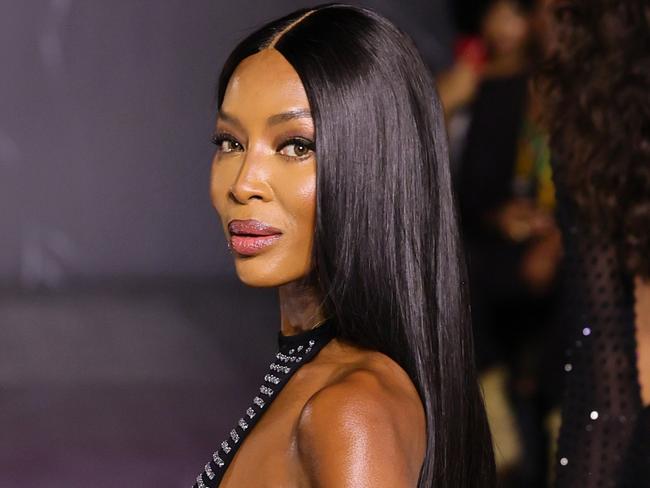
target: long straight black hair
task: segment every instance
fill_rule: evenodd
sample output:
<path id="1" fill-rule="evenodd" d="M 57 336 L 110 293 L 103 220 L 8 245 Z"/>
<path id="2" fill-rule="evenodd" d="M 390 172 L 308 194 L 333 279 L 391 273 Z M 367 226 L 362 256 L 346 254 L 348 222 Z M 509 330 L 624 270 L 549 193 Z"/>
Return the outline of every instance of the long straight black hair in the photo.
<path id="1" fill-rule="evenodd" d="M 317 195 L 314 258 L 316 281 L 324 297 L 326 312 L 335 316 L 340 339 L 381 352 L 395 360 L 409 375 L 418 390 L 426 412 L 427 448 L 418 486 L 428 488 L 493 487 L 495 476 L 491 439 L 475 371 L 464 267 L 451 185 L 442 109 L 430 75 L 412 41 L 385 18 L 369 10 L 338 4 L 330 4 L 298 11 L 265 25 L 241 42 L 227 60 L 219 80 L 217 102 L 220 109 L 227 85 L 236 67 L 244 58 L 273 45 L 295 69 L 304 85 L 315 125 L 317 165 Z"/>

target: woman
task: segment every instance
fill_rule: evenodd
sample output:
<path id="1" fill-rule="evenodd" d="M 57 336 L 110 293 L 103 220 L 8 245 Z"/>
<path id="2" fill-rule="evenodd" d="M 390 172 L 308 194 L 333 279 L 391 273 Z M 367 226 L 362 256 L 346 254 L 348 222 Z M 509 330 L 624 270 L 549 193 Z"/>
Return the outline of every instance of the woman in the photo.
<path id="1" fill-rule="evenodd" d="M 558 190 L 559 214 L 566 249 L 569 280 L 566 293 L 569 298 L 565 328 L 568 340 L 565 365 L 566 387 L 556 469 L 558 487 L 646 487 L 650 482 L 650 99 L 647 94 L 650 83 L 650 10 L 647 0 L 610 1 L 572 0 L 551 3 L 555 17 L 550 33 L 548 59 L 540 80 L 543 89 L 554 158 L 554 176 Z"/>
<path id="2" fill-rule="evenodd" d="M 389 22 L 373 12 L 343 5 L 327 5 L 290 14 L 266 25 L 240 43 L 226 62 L 220 77 L 211 194 L 233 252 L 237 274 L 249 286 L 279 288 L 281 319 L 278 350 L 257 396 L 198 477 L 195 487 L 304 486 L 442 487 L 491 486 L 494 474 L 490 437 L 472 360 L 472 345 L 446 151 L 441 108 L 425 66 L 410 41 Z"/>

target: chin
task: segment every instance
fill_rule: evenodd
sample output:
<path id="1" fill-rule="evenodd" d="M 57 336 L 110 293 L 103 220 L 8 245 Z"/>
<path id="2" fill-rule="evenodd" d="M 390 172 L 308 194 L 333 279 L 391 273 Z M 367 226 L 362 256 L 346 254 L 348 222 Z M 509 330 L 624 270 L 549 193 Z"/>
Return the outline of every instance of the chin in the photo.
<path id="1" fill-rule="evenodd" d="M 304 272 L 291 269 L 278 263 L 270 263 L 261 256 L 244 258 L 240 257 L 235 257 L 235 266 L 237 275 L 241 282 L 250 287 L 263 288 L 267 288 L 278 287 L 285 284 L 299 279 L 307 274 L 307 271 Z"/>

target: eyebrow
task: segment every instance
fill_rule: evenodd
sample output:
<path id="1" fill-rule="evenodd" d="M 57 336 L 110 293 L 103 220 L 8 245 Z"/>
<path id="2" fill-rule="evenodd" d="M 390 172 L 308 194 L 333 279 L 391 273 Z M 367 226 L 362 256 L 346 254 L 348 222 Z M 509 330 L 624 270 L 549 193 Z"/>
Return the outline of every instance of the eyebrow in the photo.
<path id="1" fill-rule="evenodd" d="M 311 112 L 307 109 L 297 109 L 270 116 L 267 120 L 267 125 L 275 125 L 292 120 L 303 118 L 311 118 Z M 219 112 L 217 117 L 225 122 L 231 123 L 241 129 L 243 128 L 243 124 L 235 117 L 222 110 Z"/>
<path id="2" fill-rule="evenodd" d="M 269 117 L 267 121 L 267 125 L 275 125 L 292 120 L 296 119 L 305 118 L 311 118 L 311 114 L 310 110 L 306 109 L 297 109 L 291 111 L 280 113 Z"/>

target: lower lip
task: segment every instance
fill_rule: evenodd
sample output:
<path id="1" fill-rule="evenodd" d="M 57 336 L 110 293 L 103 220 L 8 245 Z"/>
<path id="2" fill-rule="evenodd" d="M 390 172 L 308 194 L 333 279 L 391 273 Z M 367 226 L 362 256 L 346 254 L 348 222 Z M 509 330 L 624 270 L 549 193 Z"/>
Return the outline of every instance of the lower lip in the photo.
<path id="1" fill-rule="evenodd" d="M 250 236 L 232 235 L 230 241 L 231 249 L 240 255 L 249 256 L 253 256 L 259 254 L 273 244 L 280 238 L 280 234 L 272 234 L 274 235 L 262 236 Z"/>

